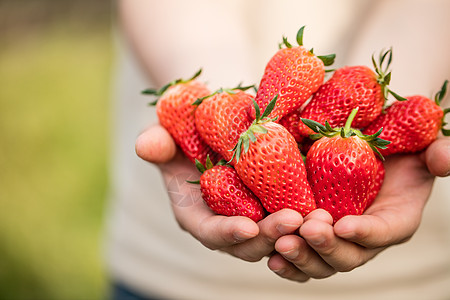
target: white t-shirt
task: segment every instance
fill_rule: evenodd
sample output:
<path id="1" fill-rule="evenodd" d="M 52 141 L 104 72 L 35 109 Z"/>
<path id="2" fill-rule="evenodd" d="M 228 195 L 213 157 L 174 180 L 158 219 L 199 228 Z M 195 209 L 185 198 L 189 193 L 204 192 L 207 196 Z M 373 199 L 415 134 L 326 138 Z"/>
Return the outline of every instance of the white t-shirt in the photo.
<path id="1" fill-rule="evenodd" d="M 265 259 L 256 263 L 245 262 L 220 252 L 207 249 L 187 233 L 181 230 L 174 218 L 165 186 L 157 168 L 137 157 L 134 151 L 135 138 L 146 126 L 157 121 L 155 109 L 146 105 L 151 99 L 141 95 L 140 91 L 153 85 L 143 71 L 143 66 L 123 40 L 118 36 L 118 56 L 114 124 L 114 136 L 110 204 L 108 212 L 108 228 L 105 239 L 107 265 L 112 277 L 141 292 L 174 299 L 328 299 L 397 299 L 450 299 L 450 178 L 438 178 L 426 208 L 420 228 L 409 242 L 388 249 L 366 264 L 348 273 L 341 273 L 326 279 L 297 283 L 280 278 L 268 269 Z M 449 1 L 438 1 L 425 10 L 430 1 L 317 1 L 313 3 L 298 1 L 227 1 L 227 6 L 239 8 L 239 14 L 228 26 L 241 26 L 244 21 L 247 25 L 248 35 L 253 37 L 252 46 L 242 45 L 236 51 L 248 51 L 245 55 L 229 49 L 223 55 L 229 55 L 228 68 L 222 72 L 206 69 L 202 78 L 210 83 L 212 89 L 221 86 L 233 86 L 243 80 L 247 83 L 258 83 L 266 62 L 275 51 L 283 33 L 294 41 L 296 30 L 306 23 L 305 44 L 310 44 L 322 54 L 337 53 L 336 66 L 363 64 L 370 65 L 370 56 L 384 47 L 394 46 L 394 55 L 393 90 L 409 95 L 419 93 L 429 94 L 436 91 L 450 72 L 449 59 L 443 61 L 448 67 L 438 71 L 437 80 L 420 74 L 428 59 L 437 59 L 434 40 L 446 40 L 446 49 L 450 49 L 448 35 L 439 38 L 427 36 L 431 32 L 416 32 L 417 28 L 434 26 L 431 22 L 439 22 L 450 17 Z M 417 43 L 427 43 L 431 53 L 425 53 L 420 57 L 409 57 L 408 50 Z M 380 24 L 377 14 L 384 14 L 387 21 Z M 178 75 L 185 77 L 196 71 L 197 64 L 190 72 Z M 406 10 L 404 14 L 415 19 L 410 19 L 397 13 Z M 247 64 L 244 72 L 239 69 L 242 64 Z M 201 1 L 184 1 L 193 5 Z M 234 69 L 239 76 L 232 77 Z M 447 20 L 445 24 L 449 30 L 450 24 Z M 380 32 L 385 32 L 385 36 L 380 37 Z M 400 37 L 397 32 L 405 32 Z"/>

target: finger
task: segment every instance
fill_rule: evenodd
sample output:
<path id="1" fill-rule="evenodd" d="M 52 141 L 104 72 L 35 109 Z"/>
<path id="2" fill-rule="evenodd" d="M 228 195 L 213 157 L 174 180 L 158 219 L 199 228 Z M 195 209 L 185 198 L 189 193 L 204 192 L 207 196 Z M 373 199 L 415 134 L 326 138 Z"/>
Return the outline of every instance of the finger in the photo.
<path id="1" fill-rule="evenodd" d="M 172 206 L 177 220 L 181 227 L 190 233 L 205 246 L 213 250 L 229 247 L 236 244 L 241 243 L 258 235 L 259 231 L 258 225 L 248 217 L 238 216 L 229 217 L 218 215 L 211 211 L 207 205 L 202 200 L 188 207 Z"/>
<path id="2" fill-rule="evenodd" d="M 270 257 L 267 263 L 270 270 L 271 270 L 279 276 L 286 279 L 299 282 L 304 282 L 309 281 L 310 277 L 297 268 L 291 263 L 288 261 L 281 255 L 277 253 Z"/>
<path id="3" fill-rule="evenodd" d="M 293 233 L 297 231 L 302 223 L 303 219 L 299 212 L 289 209 L 284 209 L 269 215 L 258 223 L 259 229 L 259 234 L 254 238 L 244 243 L 234 246 L 232 250 L 233 254 L 234 255 L 248 261 L 256 262 L 273 252 L 275 248 L 275 243 L 277 239 L 284 235 Z"/>
<path id="4" fill-rule="evenodd" d="M 162 163 L 168 162 L 175 156 L 176 152 L 176 145 L 174 141 L 170 135 L 168 131 L 161 126 L 157 124 L 151 126 L 141 133 L 137 139 L 135 145 L 135 150 L 138 156 L 143 159 L 149 162 L 157 164 Z"/>
<path id="5" fill-rule="evenodd" d="M 440 138 L 433 142 L 428 148 L 425 153 L 425 161 L 430 172 L 432 174 L 436 176 L 445 177 L 450 175 L 450 138 Z"/>
<path id="6" fill-rule="evenodd" d="M 293 264 L 298 269 L 310 277 L 318 279 L 328 277 L 336 273 L 336 270 L 329 265 L 308 245 L 304 239 L 296 235 L 286 235 L 277 240 L 275 247 L 276 251 L 280 253 L 285 259 Z"/>
<path id="7" fill-rule="evenodd" d="M 393 210 L 386 209 L 382 212 L 382 216 L 378 215 L 380 213 L 376 212 L 372 215 L 350 216 L 345 216 L 337 222 L 334 227 L 334 231 L 337 236 L 360 245 L 367 248 L 375 248 L 388 246 L 405 242 L 410 239 L 419 225 L 418 218 L 410 218 L 400 212 Z"/>
<path id="8" fill-rule="evenodd" d="M 333 228 L 332 223 L 323 221 L 323 220 L 311 218 L 304 223 L 300 229 L 300 234 L 306 241 L 318 254 L 322 259 L 337 271 L 342 272 L 346 272 L 352 270 L 357 267 L 362 265 L 382 250 L 378 249 L 367 249 L 357 244 L 342 239 L 335 235 Z"/>

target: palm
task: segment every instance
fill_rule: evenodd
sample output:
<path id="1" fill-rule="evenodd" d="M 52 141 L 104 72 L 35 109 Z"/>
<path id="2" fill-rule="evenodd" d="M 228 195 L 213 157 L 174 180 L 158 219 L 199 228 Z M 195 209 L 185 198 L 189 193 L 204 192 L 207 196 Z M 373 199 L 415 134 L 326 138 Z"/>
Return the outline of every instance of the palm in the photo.
<path id="1" fill-rule="evenodd" d="M 448 176 L 450 161 L 448 150 L 450 139 L 442 139 L 433 143 L 426 152 L 420 155 L 397 155 L 387 158 L 385 163 L 386 173 L 383 186 L 373 204 L 360 216 L 346 216 L 334 224 L 331 215 L 322 209 L 315 210 L 303 219 L 299 213 L 287 209 L 271 214 L 257 224 L 245 217 L 227 217 L 215 215 L 201 199 L 200 192 L 196 193 L 197 197 L 194 201 L 183 202 L 171 201 L 174 215 L 181 227 L 210 249 L 219 249 L 237 257 L 249 261 L 256 261 L 271 254 L 268 264 L 269 268 L 281 276 L 290 280 L 303 281 L 313 278 L 323 278 L 340 271 L 348 271 L 365 263 L 387 247 L 406 241 L 412 236 L 419 226 L 423 209 L 430 193 L 435 175 Z M 170 181 L 179 174 L 196 174 L 189 178 L 193 180 L 200 176 L 194 165 L 177 150 L 169 134 L 159 126 L 153 126 L 141 135 L 136 144 L 136 151 L 140 157 L 159 166 L 170 192 Z"/>

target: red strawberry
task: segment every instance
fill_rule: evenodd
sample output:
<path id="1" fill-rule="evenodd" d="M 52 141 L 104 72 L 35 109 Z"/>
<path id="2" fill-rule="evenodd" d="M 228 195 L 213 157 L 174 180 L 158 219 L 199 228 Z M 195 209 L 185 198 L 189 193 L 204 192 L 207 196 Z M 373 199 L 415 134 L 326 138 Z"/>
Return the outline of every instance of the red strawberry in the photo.
<path id="1" fill-rule="evenodd" d="M 293 209 L 305 216 L 315 208 L 315 202 L 309 185 L 307 181 L 304 163 L 296 142 L 294 138 L 283 126 L 276 123 L 267 118 L 276 101 L 276 97 L 268 105 L 262 116 L 255 101 L 256 118 L 247 131 L 242 134 L 235 148 L 235 168 L 241 179 L 260 200 L 267 211 L 271 213 L 287 208 Z"/>
<path id="2" fill-rule="evenodd" d="M 195 102 L 198 106 L 195 115 L 195 123 L 197 130 L 210 147 L 223 156 L 228 162 L 233 155 L 231 151 L 238 141 L 240 134 L 246 130 L 252 124 L 248 117 L 247 110 L 248 104 L 252 102 L 253 96 L 243 91 L 250 87 L 241 87 L 231 90 L 220 90 L 214 93 L 210 96 Z"/>
<path id="3" fill-rule="evenodd" d="M 143 91 L 144 94 L 155 95 L 161 97 L 150 104 L 155 105 L 160 124 L 171 134 L 175 142 L 189 159 L 193 162 L 197 159 L 203 163 L 205 163 L 208 154 L 213 158 L 213 161 L 217 161 L 218 156 L 203 140 L 195 127 L 194 118 L 194 114 L 196 107 L 192 105 L 195 100 L 210 94 L 209 90 L 205 84 L 195 80 L 200 75 L 201 70 L 188 80 L 178 79 L 166 85 L 159 90 L 148 89 Z"/>
<path id="4" fill-rule="evenodd" d="M 372 60 L 375 68 L 375 72 L 365 66 L 349 66 L 338 69 L 328 81 L 320 87 L 311 100 L 305 107 L 301 114 L 302 118 L 314 120 L 322 124 L 327 120 L 332 127 L 343 127 L 353 109 L 357 107 L 359 108 L 358 114 L 353 122 L 353 128 L 363 128 L 370 124 L 381 112 L 388 94 L 390 93 L 400 100 L 406 100 L 393 92 L 386 87 L 390 83 L 391 74 L 389 71 L 389 67 L 392 60 L 392 49 L 380 54 L 380 59 L 378 65 L 372 56 Z M 314 132 L 304 124 L 300 122 L 299 129 L 300 136 L 307 137 Z M 383 69 L 383 63 L 387 61 L 386 65 Z"/>
<path id="5" fill-rule="evenodd" d="M 389 148 L 380 150 L 381 153 L 386 156 L 396 153 L 412 153 L 420 151 L 424 149 L 436 139 L 440 129 L 446 137 L 450 135 L 450 131 L 443 128 L 445 124 L 444 119 L 445 114 L 449 112 L 450 108 L 444 110 L 439 106 L 445 95 L 448 82 L 446 79 L 441 89 L 435 96 L 435 101 L 423 96 L 418 95 L 407 97 L 407 101 L 397 101 L 390 106 L 375 120 L 364 130 L 364 133 L 369 135 L 383 128 L 383 132 L 380 134 L 380 138 L 386 139 L 392 142 Z"/>
<path id="6" fill-rule="evenodd" d="M 244 184 L 232 166 L 222 165 L 213 166 L 212 162 L 208 158 L 206 162 L 206 168 L 197 160 L 196 165 L 201 173 L 200 181 L 202 197 L 207 205 L 217 214 L 228 216 L 245 216 L 250 218 L 256 222 L 264 218 L 265 212 L 260 202 L 257 198 Z"/>
<path id="7" fill-rule="evenodd" d="M 369 192 L 369 195 L 366 208 L 370 207 L 370 206 L 373 202 L 381 189 L 383 182 L 384 182 L 385 170 L 383 161 L 381 159 L 377 158 L 377 166 L 376 177 L 374 183 Z"/>
<path id="8" fill-rule="evenodd" d="M 360 131 L 351 128 L 351 123 L 357 112 L 356 108 L 351 114 L 344 128 L 331 128 L 327 122 L 325 126 L 313 121 L 302 119 L 303 122 L 319 133 L 322 137 L 313 144 L 306 157 L 306 168 L 310 185 L 316 201 L 317 207 L 327 210 L 333 217 L 334 222 L 346 215 L 361 215 L 366 208 L 371 196 L 371 190 L 374 186 L 377 174 L 377 159 L 373 150 L 377 147 L 384 147 L 388 142 L 378 138 L 379 132 L 373 136 L 363 136 Z"/>
<path id="9" fill-rule="evenodd" d="M 277 117 L 280 118 L 301 107 L 304 102 L 318 89 L 323 82 L 325 73 L 324 67 L 332 64 L 336 55 L 321 56 L 317 56 L 303 46 L 303 34 L 304 26 L 297 32 L 297 41 L 299 46 L 294 47 L 284 38 L 279 50 L 275 54 L 270 60 L 266 66 L 255 100 L 261 109 L 265 109 L 268 104 L 275 95 L 278 95 L 277 105 L 273 110 L 269 117 L 273 118 Z M 250 111 L 252 118 L 254 115 L 254 108 L 250 106 Z M 281 48 L 283 44 L 287 48 Z"/>
<path id="10" fill-rule="evenodd" d="M 303 136 L 301 136 L 299 130 L 300 116 L 300 112 L 299 110 L 295 110 L 282 118 L 279 122 L 279 124 L 280 124 L 286 128 L 293 136 L 297 142 L 301 142 L 303 140 Z"/>

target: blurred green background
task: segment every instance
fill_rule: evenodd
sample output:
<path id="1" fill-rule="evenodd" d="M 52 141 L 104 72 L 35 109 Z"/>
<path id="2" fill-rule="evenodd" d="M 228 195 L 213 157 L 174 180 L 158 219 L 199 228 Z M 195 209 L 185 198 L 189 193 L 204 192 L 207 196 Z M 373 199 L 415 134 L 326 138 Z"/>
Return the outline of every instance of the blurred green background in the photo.
<path id="1" fill-rule="evenodd" d="M 113 57 L 111 26 L 112 2 L 93 0 L 0 0 L 0 299 L 47 299 L 103 299 L 107 293 L 102 254 L 103 213 L 108 183 L 108 160 L 111 62 Z"/>

